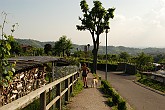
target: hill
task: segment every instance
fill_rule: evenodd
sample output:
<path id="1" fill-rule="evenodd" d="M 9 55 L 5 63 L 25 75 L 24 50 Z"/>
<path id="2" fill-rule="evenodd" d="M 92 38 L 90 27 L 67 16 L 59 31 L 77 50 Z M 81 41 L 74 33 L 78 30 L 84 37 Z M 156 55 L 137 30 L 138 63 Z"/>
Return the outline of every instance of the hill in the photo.
<path id="1" fill-rule="evenodd" d="M 135 48 L 120 46 L 108 46 L 107 48 L 107 52 L 113 54 L 118 54 L 122 52 L 126 52 L 132 55 L 136 55 L 138 53 L 145 52 L 143 53 L 152 54 L 164 54 L 165 52 L 165 48 L 145 48 L 143 49 L 139 48 Z M 28 39 L 17 39 L 15 40 L 21 44 L 34 46 L 32 47 L 43 48 L 44 48 L 44 45 L 47 44 L 51 44 L 53 48 L 55 42 L 41 42 L 36 40 Z M 72 52 L 77 51 L 77 49 L 82 51 L 84 50 L 84 46 L 86 45 L 81 45 L 73 44 L 73 49 L 71 50 Z M 99 54 L 105 54 L 106 49 L 105 46 L 100 46 L 99 49 Z M 90 52 L 93 48 L 93 46 L 90 46 L 89 48 Z"/>
<path id="2" fill-rule="evenodd" d="M 54 45 L 54 42 L 41 42 L 36 40 L 28 39 L 14 39 L 19 43 L 25 45 L 30 45 L 37 48 L 44 48 L 44 45 L 48 43 L 49 44 Z"/>

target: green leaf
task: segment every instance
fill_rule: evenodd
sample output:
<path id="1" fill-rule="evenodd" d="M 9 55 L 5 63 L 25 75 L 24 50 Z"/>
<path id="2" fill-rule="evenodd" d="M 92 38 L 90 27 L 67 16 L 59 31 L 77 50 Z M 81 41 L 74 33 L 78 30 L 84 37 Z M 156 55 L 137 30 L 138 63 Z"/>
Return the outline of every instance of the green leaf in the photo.
<path id="1" fill-rule="evenodd" d="M 3 74 L 7 74 L 8 73 L 6 69 L 5 71 L 4 69 Z"/>
<path id="2" fill-rule="evenodd" d="M 15 67 L 16 66 L 16 62 L 15 61 L 12 65 L 12 67 Z"/>
<path id="3" fill-rule="evenodd" d="M 14 41 L 14 40 L 13 36 L 9 35 L 8 38 L 9 41 Z"/>
<path id="4" fill-rule="evenodd" d="M 5 82 L 3 82 L 3 86 L 6 87 L 8 86 L 8 83 L 5 79 Z"/>
<path id="5" fill-rule="evenodd" d="M 10 51 L 9 52 L 8 50 L 7 55 L 10 55 Z"/>
<path id="6" fill-rule="evenodd" d="M 8 76 L 4 77 L 8 80 L 10 80 L 10 77 Z"/>
<path id="7" fill-rule="evenodd" d="M 11 48 L 10 44 L 8 43 L 6 44 L 7 50 L 10 50 Z"/>
<path id="8" fill-rule="evenodd" d="M 12 68 L 12 72 L 16 73 L 15 72 L 15 68 Z"/>
<path id="9" fill-rule="evenodd" d="M 13 72 L 12 71 L 8 71 L 8 75 L 11 76 L 13 75 Z"/>
<path id="10" fill-rule="evenodd" d="M 4 66 L 7 66 L 7 62 L 4 61 L 2 62 Z"/>

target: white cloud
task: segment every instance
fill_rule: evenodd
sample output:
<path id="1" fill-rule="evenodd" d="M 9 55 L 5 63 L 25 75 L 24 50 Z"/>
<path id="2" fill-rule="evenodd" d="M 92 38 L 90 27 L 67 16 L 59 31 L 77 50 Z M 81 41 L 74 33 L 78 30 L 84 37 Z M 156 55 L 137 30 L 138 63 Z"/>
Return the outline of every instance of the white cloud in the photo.
<path id="1" fill-rule="evenodd" d="M 165 0 L 160 0 L 159 3 L 160 4 L 156 6 L 147 13 L 142 16 L 137 16 L 139 15 L 128 17 L 129 16 L 120 15 L 116 15 L 114 19 L 111 24 L 112 29 L 111 34 L 112 37 L 110 39 L 111 43 L 115 45 L 121 45 L 135 47 L 165 47 L 165 42 L 164 44 L 165 38 Z"/>

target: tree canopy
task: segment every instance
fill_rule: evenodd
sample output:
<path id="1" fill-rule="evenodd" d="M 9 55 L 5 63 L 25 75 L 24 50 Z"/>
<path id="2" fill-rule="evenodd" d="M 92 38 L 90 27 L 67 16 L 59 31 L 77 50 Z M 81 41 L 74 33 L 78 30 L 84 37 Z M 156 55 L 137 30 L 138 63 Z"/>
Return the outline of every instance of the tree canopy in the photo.
<path id="1" fill-rule="evenodd" d="M 88 5 L 86 1 L 87 0 L 83 0 L 80 2 L 80 6 L 83 14 L 83 17 L 79 17 L 80 22 L 81 20 L 81 25 L 76 25 L 77 29 L 81 31 L 88 30 L 90 33 L 92 37 L 93 42 L 93 46 L 94 46 L 92 53 L 93 51 L 94 60 L 93 58 L 93 62 L 94 66 L 93 64 L 94 73 L 96 73 L 97 63 L 97 57 L 99 46 L 99 37 L 101 33 L 103 33 L 106 28 L 107 25 L 108 27 L 110 23 L 109 21 L 111 17 L 113 20 L 114 14 L 113 15 L 115 8 L 108 8 L 107 10 L 103 7 L 101 2 L 97 0 L 92 2 L 94 5 L 92 9 L 89 9 Z"/>
<path id="2" fill-rule="evenodd" d="M 64 58 L 65 54 L 68 56 L 70 55 L 70 49 L 72 49 L 72 43 L 70 39 L 67 39 L 67 36 L 63 36 L 58 39 L 60 40 L 55 42 L 54 50 L 54 54 L 60 56 L 61 56 L 61 53 Z"/>
<path id="3" fill-rule="evenodd" d="M 148 65 L 152 65 L 151 64 L 153 61 L 153 57 L 142 52 L 142 53 L 139 54 L 136 59 L 136 65 L 138 69 L 142 71 L 145 70 Z"/>
<path id="4" fill-rule="evenodd" d="M 44 46 L 44 50 L 45 54 L 50 55 L 52 51 L 52 45 L 50 44 L 45 44 Z"/>

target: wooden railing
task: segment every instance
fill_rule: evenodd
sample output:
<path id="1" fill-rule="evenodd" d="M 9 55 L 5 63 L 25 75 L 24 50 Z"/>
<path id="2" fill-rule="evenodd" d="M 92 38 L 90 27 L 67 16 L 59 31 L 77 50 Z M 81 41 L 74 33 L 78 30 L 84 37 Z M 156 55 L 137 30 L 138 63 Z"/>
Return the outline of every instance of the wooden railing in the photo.
<path id="1" fill-rule="evenodd" d="M 77 81 L 79 77 L 79 73 L 78 72 L 74 72 L 74 73 L 68 75 L 64 77 L 54 81 L 54 82 L 48 84 L 36 90 L 31 92 L 25 96 L 22 97 L 8 104 L 1 107 L 0 110 L 16 110 L 21 109 L 25 107 L 29 104 L 33 102 L 36 99 L 40 97 L 40 110 L 49 110 L 49 108 L 50 108 L 55 104 L 57 109 L 61 110 L 62 108 L 62 96 L 65 96 L 65 101 L 68 101 L 69 99 L 69 97 L 73 90 L 73 84 Z M 52 100 L 46 105 L 46 93 L 55 86 L 56 86 L 56 97 Z M 61 84 L 62 82 L 66 82 L 65 83 L 64 87 L 65 85 L 63 92 L 61 89 Z"/>

